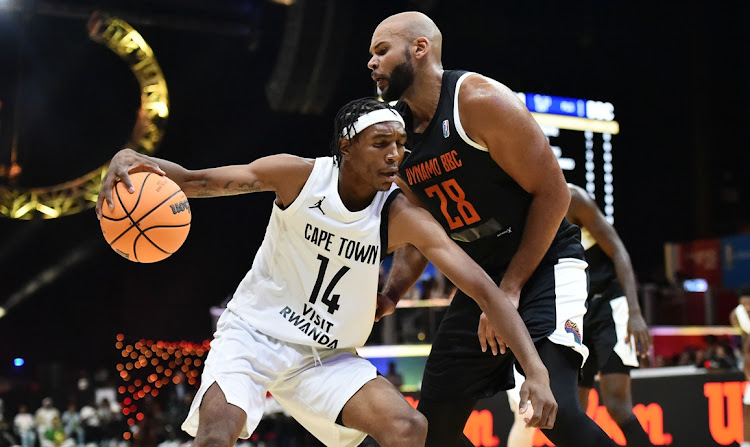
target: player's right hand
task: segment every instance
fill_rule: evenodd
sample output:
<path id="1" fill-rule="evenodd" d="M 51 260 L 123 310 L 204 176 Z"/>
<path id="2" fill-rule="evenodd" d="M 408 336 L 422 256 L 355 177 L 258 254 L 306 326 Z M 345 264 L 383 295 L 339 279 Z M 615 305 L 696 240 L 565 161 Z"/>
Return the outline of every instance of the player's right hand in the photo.
<path id="1" fill-rule="evenodd" d="M 396 307 L 396 303 L 387 296 L 381 293 L 377 293 L 377 305 L 376 310 L 375 321 L 378 322 L 383 317 L 391 314 L 395 312 Z"/>
<path id="2" fill-rule="evenodd" d="M 128 174 L 135 172 L 153 172 L 159 175 L 165 175 L 164 171 L 153 161 L 131 149 L 122 149 L 114 156 L 102 181 L 102 185 L 97 199 L 96 210 L 97 219 L 101 219 L 103 202 L 111 209 L 115 208 L 112 196 L 112 191 L 114 186 L 118 181 L 122 181 L 131 193 L 135 190 L 131 180 Z"/>
<path id="3" fill-rule="evenodd" d="M 526 379 L 522 385 L 520 391 L 519 413 L 523 415 L 528 409 L 530 403 L 533 408 L 533 413 L 524 419 L 527 428 L 532 427 L 536 427 L 542 429 L 549 429 L 553 428 L 556 418 L 558 406 L 550 387 L 548 374 L 545 368 L 543 373 L 526 373 Z"/>

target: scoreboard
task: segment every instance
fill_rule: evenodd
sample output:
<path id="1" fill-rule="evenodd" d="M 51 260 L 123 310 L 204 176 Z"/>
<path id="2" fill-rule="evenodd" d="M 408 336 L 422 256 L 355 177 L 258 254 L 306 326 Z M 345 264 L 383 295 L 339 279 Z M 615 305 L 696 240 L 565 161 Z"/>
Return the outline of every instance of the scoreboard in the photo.
<path id="1" fill-rule="evenodd" d="M 596 101 L 531 93 L 518 92 L 517 96 L 523 101 L 547 137 L 568 182 L 585 188 L 604 212 L 606 218 L 610 223 L 614 224 L 613 145 L 613 136 L 619 134 L 619 123 L 614 120 L 614 106 L 608 102 Z"/>

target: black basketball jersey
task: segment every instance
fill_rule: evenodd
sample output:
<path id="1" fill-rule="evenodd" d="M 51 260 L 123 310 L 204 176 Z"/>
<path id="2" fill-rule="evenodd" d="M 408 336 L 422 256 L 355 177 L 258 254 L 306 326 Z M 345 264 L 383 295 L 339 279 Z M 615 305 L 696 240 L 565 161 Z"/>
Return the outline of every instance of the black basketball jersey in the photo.
<path id="1" fill-rule="evenodd" d="M 441 92 L 436 112 L 424 133 L 415 133 L 412 129 L 413 121 L 407 104 L 401 102 L 397 106 L 404 116 L 408 134 L 405 157 L 400 166 L 400 175 L 449 235 L 479 264 L 493 276 L 503 272 L 519 246 L 532 196 L 520 187 L 490 156 L 487 150 L 474 142 L 465 134 L 458 115 L 457 89 L 470 72 L 445 70 L 443 76 Z M 564 220 L 547 256 L 564 257 L 564 246 L 570 243 L 578 243 L 578 229 Z"/>
<path id="2" fill-rule="evenodd" d="M 584 227 L 582 229 L 582 243 L 585 250 L 585 256 L 589 266 L 588 270 L 589 276 L 589 291 L 588 300 L 590 301 L 601 298 L 611 299 L 624 296 L 624 291 L 617 277 L 616 270 L 613 262 L 609 256 L 604 252 L 596 241 Z"/>

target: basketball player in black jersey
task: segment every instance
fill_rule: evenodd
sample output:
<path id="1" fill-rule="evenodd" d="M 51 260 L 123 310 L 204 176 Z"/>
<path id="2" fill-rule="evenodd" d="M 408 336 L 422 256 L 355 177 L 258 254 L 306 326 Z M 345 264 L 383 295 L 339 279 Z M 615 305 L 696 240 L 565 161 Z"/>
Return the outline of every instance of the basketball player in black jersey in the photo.
<path id="1" fill-rule="evenodd" d="M 514 302 L 549 372 L 552 389 L 559 406 L 556 426 L 543 432 L 558 446 L 614 447 L 615 443 L 584 413 L 577 395 L 578 372 L 588 352 L 582 343 L 581 331 L 587 293 L 585 267 L 579 229 L 564 220 L 570 197 L 564 177 L 541 129 L 512 91 L 496 81 L 477 74 L 443 70 L 441 59 L 442 35 L 430 18 L 418 12 L 396 14 L 381 22 L 372 36 L 368 66 L 385 101 L 400 99 L 408 132 L 407 153 L 400 167 L 400 185 L 414 201 L 425 206 L 454 240 L 499 284 L 499 289 Z M 457 292 L 438 330 L 424 372 L 419 408 L 428 419 L 428 446 L 472 445 L 461 432 L 477 400 L 513 386 L 513 355 L 505 350 L 504 342 L 489 334 L 491 352 L 485 352 L 477 337 L 481 311 L 465 294 Z M 398 252 L 379 304 L 378 317 L 392 312 L 397 300 L 415 282 L 426 263 L 414 250 Z M 521 402 L 521 413 L 525 412 L 529 403 Z"/>
<path id="2" fill-rule="evenodd" d="M 595 377 L 599 372 L 601 398 L 609 414 L 622 430 L 628 447 L 653 447 L 648 436 L 633 413 L 630 370 L 638 366 L 638 357 L 646 357 L 652 344 L 652 339 L 638 303 L 636 280 L 628 252 L 613 226 L 607 221 L 595 202 L 583 188 L 570 184 L 571 200 L 566 217 L 568 221 L 582 228 L 582 240 L 587 261 L 590 281 L 587 312 L 584 317 L 584 344 L 590 349 L 590 355 L 582 370 L 582 376 L 579 386 L 579 395 L 582 405 L 586 408 Z M 520 432 L 515 422 L 513 445 L 509 437 L 509 447 L 531 447 L 532 432 Z"/>
<path id="3" fill-rule="evenodd" d="M 585 410 L 596 374 L 600 372 L 600 384 L 601 398 L 610 415 L 622 430 L 629 447 L 640 447 L 653 446 L 633 412 L 630 371 L 638 366 L 638 357 L 646 358 L 652 344 L 652 339 L 642 314 L 638 300 L 636 280 L 628 252 L 613 226 L 609 223 L 586 191 L 576 185 L 570 185 L 571 201 L 566 218 L 585 232 L 583 239 L 590 280 L 587 312 L 584 317 L 584 344 L 589 347 L 590 356 L 583 368 L 582 380 L 579 384 L 579 397 Z"/>

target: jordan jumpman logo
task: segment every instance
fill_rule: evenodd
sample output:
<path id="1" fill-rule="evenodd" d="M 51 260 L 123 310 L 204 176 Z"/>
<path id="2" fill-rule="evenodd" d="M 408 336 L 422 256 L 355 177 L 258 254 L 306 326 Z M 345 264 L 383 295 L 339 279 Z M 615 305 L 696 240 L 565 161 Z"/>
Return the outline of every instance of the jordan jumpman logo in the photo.
<path id="1" fill-rule="evenodd" d="M 325 216 L 325 212 L 322 209 L 322 203 L 325 198 L 326 198 L 325 196 L 322 198 L 318 201 L 317 201 L 313 206 L 307 207 L 311 209 L 314 208 L 318 208 Z"/>

